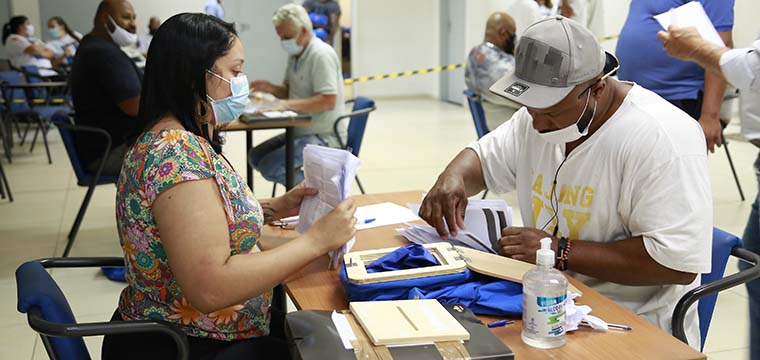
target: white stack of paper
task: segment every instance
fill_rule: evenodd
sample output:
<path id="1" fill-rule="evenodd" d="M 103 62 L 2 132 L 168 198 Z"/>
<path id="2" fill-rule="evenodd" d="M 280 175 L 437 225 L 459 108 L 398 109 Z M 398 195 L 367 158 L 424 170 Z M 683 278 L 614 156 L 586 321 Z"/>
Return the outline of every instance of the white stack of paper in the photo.
<path id="1" fill-rule="evenodd" d="M 410 242 L 422 245 L 426 244 L 439 242 L 443 241 L 432 226 L 426 225 L 411 225 L 411 227 L 395 229 Z M 464 230 L 460 230 L 456 237 L 450 236 L 447 241 L 454 245 L 464 246 L 470 248 L 480 251 L 492 253 L 497 253 L 490 244 L 478 238 L 471 232 Z"/>
<path id="2" fill-rule="evenodd" d="M 303 168 L 306 187 L 315 188 L 319 191 L 316 196 L 305 198 L 301 204 L 298 223 L 296 230 L 300 233 L 306 232 L 313 224 L 331 211 L 344 200 L 349 197 L 354 179 L 361 162 L 358 158 L 348 151 L 315 145 L 307 145 L 303 152 Z M 342 247 L 330 253 L 330 267 L 335 268 L 344 254 L 350 250 L 356 239 L 352 239 Z"/>
<path id="3" fill-rule="evenodd" d="M 655 20 L 667 31 L 670 26 L 683 27 L 695 27 L 704 39 L 720 46 L 726 46 L 707 15 L 702 5 L 699 1 L 692 1 L 680 6 L 676 8 L 672 8 L 668 11 L 654 16 Z"/>
<path id="4" fill-rule="evenodd" d="M 512 210 L 504 200 L 490 200 L 469 200 L 464 217 L 464 229 L 460 229 L 456 237 L 449 236 L 449 242 L 482 251 L 495 253 L 496 244 L 501 237 L 502 229 L 512 225 Z M 422 244 L 442 241 L 440 237 L 432 226 L 413 225 L 407 228 L 396 230 L 411 242 Z M 407 205 L 413 212 L 418 213 L 421 205 L 415 204 Z"/>

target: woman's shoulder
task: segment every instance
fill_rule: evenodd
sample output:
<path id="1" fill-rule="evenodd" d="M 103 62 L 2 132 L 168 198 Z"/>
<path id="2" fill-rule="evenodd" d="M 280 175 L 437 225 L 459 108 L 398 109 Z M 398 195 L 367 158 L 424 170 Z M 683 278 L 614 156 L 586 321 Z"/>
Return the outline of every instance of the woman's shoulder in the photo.
<path id="1" fill-rule="evenodd" d="M 10 34 L 6 40 L 6 44 L 5 45 L 6 47 L 11 46 L 25 46 L 32 45 L 32 42 L 27 38 L 23 36 L 16 34 Z"/>
<path id="2" fill-rule="evenodd" d="M 181 166 L 188 166 L 202 168 L 212 169 L 211 163 L 214 157 L 214 150 L 204 138 L 184 129 L 171 128 L 157 131 L 149 131 L 142 134 L 135 143 L 135 152 L 144 156 L 146 168 L 153 166 L 159 166 L 167 161 L 176 162 Z"/>

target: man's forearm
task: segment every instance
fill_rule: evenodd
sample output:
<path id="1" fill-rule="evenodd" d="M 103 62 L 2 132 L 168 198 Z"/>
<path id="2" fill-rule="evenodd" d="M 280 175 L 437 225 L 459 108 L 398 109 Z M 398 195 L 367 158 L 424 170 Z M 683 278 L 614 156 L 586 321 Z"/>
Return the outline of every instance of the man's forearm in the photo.
<path id="1" fill-rule="evenodd" d="M 334 109 L 336 104 L 335 105 L 336 95 L 328 95 L 320 94 L 311 97 L 300 99 L 291 99 L 287 101 L 287 108 L 301 112 L 312 112 L 310 113 L 329 111 Z"/>
<path id="2" fill-rule="evenodd" d="M 644 245 L 643 238 L 640 236 L 623 240 L 607 243 L 601 243 L 585 241 L 572 241 L 572 246 L 568 260 L 569 270 L 599 279 L 624 285 L 639 286 L 645 286 L 675 284 L 690 284 L 697 274 L 682 272 L 668 268 L 656 262 L 648 253 Z"/>
<path id="3" fill-rule="evenodd" d="M 467 196 L 472 196 L 477 194 L 486 188 L 481 165 L 480 159 L 474 150 L 467 148 L 459 153 L 449 164 L 440 176 L 442 177 L 449 176 L 454 176 L 461 177 L 464 183 Z"/>
<path id="4" fill-rule="evenodd" d="M 271 84 L 271 89 L 267 89 L 271 94 L 280 99 L 287 99 L 289 96 L 289 89 L 287 85 L 283 85 Z"/>
<path id="5" fill-rule="evenodd" d="M 711 72 L 705 72 L 705 76 L 703 100 L 701 110 L 702 116 L 709 115 L 715 115 L 715 118 L 719 119 L 721 106 L 722 104 L 726 86 L 725 80 L 720 76 Z"/>

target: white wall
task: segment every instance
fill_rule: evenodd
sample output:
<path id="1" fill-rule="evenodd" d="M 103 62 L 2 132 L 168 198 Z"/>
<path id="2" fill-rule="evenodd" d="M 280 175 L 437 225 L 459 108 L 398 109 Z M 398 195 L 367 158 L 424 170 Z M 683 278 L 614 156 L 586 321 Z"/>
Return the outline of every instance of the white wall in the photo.
<path id="1" fill-rule="evenodd" d="M 440 34 L 439 17 L 440 5 L 438 0 L 386 0 L 380 1 L 358 0 L 353 2 L 352 13 L 353 23 L 351 44 L 352 50 L 352 76 L 366 76 L 426 68 L 440 65 Z M 354 86 L 354 94 L 368 96 L 408 96 L 421 95 L 439 97 L 439 74 L 429 74 L 359 83 Z"/>
<path id="2" fill-rule="evenodd" d="M 736 0 L 735 7 L 735 25 L 733 35 L 734 43 L 735 47 L 748 47 L 758 36 L 758 31 L 760 28 L 760 17 L 757 16 L 760 12 L 760 1 L 754 0 Z"/>
<path id="3" fill-rule="evenodd" d="M 34 27 L 38 35 L 41 28 L 40 7 L 42 6 L 38 0 L 10 0 L 10 9 L 12 15 L 23 15 L 27 16 Z"/>
<path id="4" fill-rule="evenodd" d="M 53 16 L 60 16 L 75 30 L 85 34 L 93 28 L 93 19 L 100 0 L 12 0 L 24 2 L 39 2 L 39 17 L 42 21 L 42 25 L 45 29 L 47 20 Z M 135 10 L 137 17 L 137 26 L 138 34 L 143 34 L 147 32 L 147 25 L 151 16 L 159 16 L 163 21 L 175 14 L 183 12 L 203 12 L 205 0 L 130 0 Z M 44 31 L 40 33 L 44 37 L 48 36 Z"/>

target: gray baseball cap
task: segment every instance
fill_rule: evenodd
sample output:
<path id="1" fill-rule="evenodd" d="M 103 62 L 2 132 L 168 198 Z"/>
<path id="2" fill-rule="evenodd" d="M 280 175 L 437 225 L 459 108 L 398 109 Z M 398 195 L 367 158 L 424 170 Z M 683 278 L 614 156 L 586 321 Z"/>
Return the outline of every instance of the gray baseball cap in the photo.
<path id="1" fill-rule="evenodd" d="M 573 90 L 575 86 L 599 76 L 607 68 L 616 68 L 619 61 L 612 55 L 605 52 L 595 35 L 579 23 L 561 16 L 552 16 L 531 24 L 520 37 L 515 53 L 516 63 L 515 69 L 507 73 L 490 87 L 490 92 L 531 108 L 544 109 L 557 104 Z"/>

